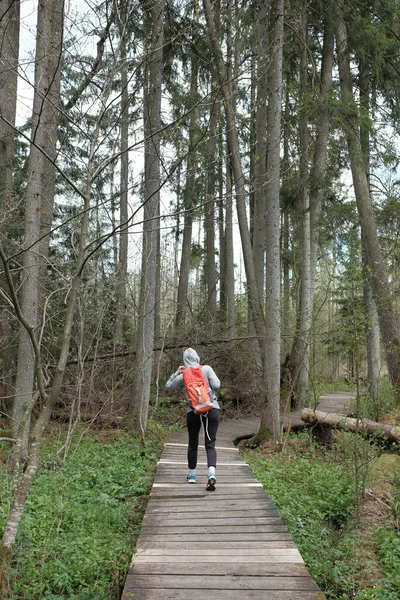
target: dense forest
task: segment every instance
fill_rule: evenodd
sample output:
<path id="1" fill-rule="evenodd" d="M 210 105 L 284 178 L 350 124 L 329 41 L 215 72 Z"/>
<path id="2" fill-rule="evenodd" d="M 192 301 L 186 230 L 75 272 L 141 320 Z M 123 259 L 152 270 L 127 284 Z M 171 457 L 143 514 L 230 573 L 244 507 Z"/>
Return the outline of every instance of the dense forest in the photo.
<path id="1" fill-rule="evenodd" d="M 0 0 L 0 442 L 12 489 L 0 546 L 1 572 L 8 568 L 29 493 L 41 463 L 42 442 L 53 422 L 65 424 L 64 453 L 83 423 L 121 423 L 147 443 L 149 415 L 158 405 L 167 375 L 180 364 L 183 349 L 192 346 L 217 369 L 223 383 L 221 396 L 228 410 L 261 415 L 261 425 L 255 441 L 271 440 L 280 446 L 282 411 L 316 405 L 317 382 L 342 379 L 368 396 L 371 419 L 383 419 L 382 388 L 388 389 L 393 407 L 400 408 L 399 259 L 400 208 L 398 187 L 400 102 L 400 4 L 392 0 L 257 0 L 250 2 L 235 0 L 110 0 L 83 3 L 61 0 Z"/>

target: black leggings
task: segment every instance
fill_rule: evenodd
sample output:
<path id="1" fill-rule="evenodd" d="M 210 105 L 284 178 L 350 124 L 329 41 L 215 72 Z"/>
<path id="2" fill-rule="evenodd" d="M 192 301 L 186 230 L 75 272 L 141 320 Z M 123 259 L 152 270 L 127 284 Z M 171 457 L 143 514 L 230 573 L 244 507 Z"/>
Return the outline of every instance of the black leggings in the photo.
<path id="1" fill-rule="evenodd" d="M 208 467 L 212 466 L 216 467 L 216 449 L 215 451 L 216 438 L 220 417 L 220 409 L 213 408 L 204 415 L 195 415 L 193 411 L 187 412 L 187 426 L 189 438 L 188 447 L 188 469 L 196 469 L 197 461 L 199 438 L 199 434 L 202 422 L 203 422 L 205 441 L 205 448 L 207 456 L 207 461 Z"/>

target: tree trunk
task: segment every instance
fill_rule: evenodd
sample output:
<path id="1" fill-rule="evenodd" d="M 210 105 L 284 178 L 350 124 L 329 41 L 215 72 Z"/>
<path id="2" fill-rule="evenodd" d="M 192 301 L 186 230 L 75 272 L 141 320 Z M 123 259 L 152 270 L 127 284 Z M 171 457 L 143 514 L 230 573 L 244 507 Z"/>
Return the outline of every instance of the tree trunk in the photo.
<path id="1" fill-rule="evenodd" d="M 127 54 L 126 50 L 127 40 L 127 34 L 126 30 L 128 21 L 127 8 L 126 3 L 122 2 L 120 9 L 121 20 L 120 27 L 121 92 L 120 113 L 120 142 L 121 160 L 120 183 L 120 211 L 119 220 L 120 224 L 119 235 L 119 251 L 117 277 L 116 314 L 115 329 L 115 338 L 118 343 L 123 343 L 123 326 L 126 308 L 126 294 L 128 263 L 128 240 L 129 238 L 127 229 L 128 215 L 128 196 L 129 174 L 129 154 L 127 149 L 129 145 L 129 104 Z"/>
<path id="2" fill-rule="evenodd" d="M 254 182 L 255 176 L 255 170 L 256 154 L 255 150 L 256 144 L 256 118 L 257 112 L 256 99 L 257 77 L 257 49 L 255 48 L 251 56 L 250 76 L 251 80 L 250 93 L 250 107 L 249 116 L 250 120 L 249 129 L 249 179 L 250 183 L 249 196 L 250 233 L 250 237 L 253 244 L 254 232 L 254 217 L 255 195 L 255 186 Z"/>
<path id="3" fill-rule="evenodd" d="M 282 263 L 283 281 L 282 287 L 283 295 L 282 324 L 283 355 L 288 357 L 289 353 L 290 342 L 292 335 L 290 321 L 290 269 L 291 265 L 290 260 L 290 218 L 288 201 L 282 208 L 283 212 L 282 219 Z M 289 156 L 289 137 L 290 133 L 289 128 L 290 103 L 289 80 L 289 74 L 287 74 L 286 79 L 285 105 L 283 123 L 283 149 L 282 172 L 282 184 L 284 185 L 289 176 L 290 169 Z"/>
<path id="4" fill-rule="evenodd" d="M 219 109 L 219 105 L 215 96 L 211 100 L 209 134 L 207 144 L 207 183 L 206 200 L 204 221 L 205 229 L 206 263 L 205 261 L 206 276 L 207 310 L 210 320 L 210 330 L 212 331 L 215 325 L 217 310 L 216 306 L 217 292 L 217 282 L 215 252 L 215 200 L 214 202 L 217 175 L 216 136 Z M 215 87 L 214 81 L 212 86 Z"/>
<path id="5" fill-rule="evenodd" d="M 312 320 L 311 285 L 311 239 L 309 186 L 308 149 L 309 142 L 306 100 L 308 88 L 307 65 L 308 42 L 307 7 L 303 4 L 301 15 L 300 68 L 300 96 L 303 107 L 300 114 L 299 134 L 300 142 L 301 221 L 302 225 L 301 232 L 301 271 L 300 300 L 299 373 L 295 393 L 295 405 L 297 409 L 305 407 L 309 378 L 310 356 L 310 335 Z"/>
<path id="6" fill-rule="evenodd" d="M 177 199 L 176 215 L 176 219 L 174 239 L 174 262 L 173 281 L 174 285 L 173 290 L 173 306 L 175 307 L 177 302 L 177 298 L 179 281 L 179 264 L 178 266 L 179 258 L 179 250 L 180 220 L 180 215 L 181 205 L 180 201 L 181 197 L 181 177 L 182 163 L 180 163 L 177 170 L 177 189 L 176 193 Z"/>
<path id="7" fill-rule="evenodd" d="M 365 162 L 359 136 L 359 115 L 353 94 L 349 55 L 347 45 L 347 31 L 341 12 L 339 12 L 337 26 L 337 47 L 341 92 L 343 104 L 347 142 L 354 188 L 364 244 L 364 249 L 373 293 L 377 308 L 381 333 L 387 362 L 389 376 L 391 380 L 396 398 L 396 404 L 400 407 L 400 343 L 398 325 L 391 298 L 386 271 L 378 238 L 375 216 L 370 197 L 367 178 L 365 170 Z M 338 7 L 343 8 L 343 1 L 339 0 Z"/>
<path id="8" fill-rule="evenodd" d="M 0 58 L 0 196 L 0 234 L 6 229 L 9 222 L 8 214 L 13 205 L 13 171 L 15 136 L 14 128 L 16 115 L 19 44 L 20 12 L 20 0 L 3 0 L 0 4 L 0 41 L 1 45 Z M 8 413 L 11 405 L 9 399 L 14 392 L 14 371 L 15 367 L 11 356 L 3 354 L 0 396 L 0 410 Z M 1 312 L 0 321 L 0 335 L 5 348 L 9 345 L 12 333 L 11 321 L 9 311 L 4 308 Z"/>
<path id="9" fill-rule="evenodd" d="M 316 291 L 316 271 L 321 227 L 320 223 L 322 212 L 322 202 L 327 189 L 326 177 L 328 142 L 331 119 L 330 98 L 331 91 L 334 49 L 334 29 L 330 2 L 326 7 L 326 14 L 325 19 L 319 96 L 318 100 L 319 106 L 313 161 L 310 176 L 310 204 L 311 240 L 310 288 L 311 308 L 313 314 Z M 316 346 L 314 340 L 313 348 L 315 353 Z"/>
<path id="10" fill-rule="evenodd" d="M 368 273 L 364 267 L 363 295 L 366 317 L 367 358 L 368 374 L 368 392 L 373 402 L 375 410 L 375 418 L 379 419 L 379 380 L 381 372 L 380 330 L 379 329 L 379 319 L 376 306 L 368 276 Z"/>
<path id="11" fill-rule="evenodd" d="M 237 321 L 235 297 L 234 261 L 233 234 L 233 212 L 232 189 L 232 184 L 231 169 L 229 161 L 227 161 L 226 174 L 226 199 L 225 222 L 225 237 L 224 235 L 225 247 L 224 253 L 225 259 L 226 287 L 226 306 L 227 318 L 226 323 L 228 332 L 227 337 L 231 339 L 237 336 Z"/>
<path id="12" fill-rule="evenodd" d="M 42 292 L 45 288 L 44 281 L 39 281 L 45 270 L 41 268 L 41 261 L 47 262 L 49 243 L 49 234 L 52 217 L 55 188 L 55 168 L 58 122 L 57 108 L 59 103 L 60 85 L 60 72 L 63 32 L 63 0 L 40 1 L 38 7 L 38 15 L 35 69 L 35 89 L 33 107 L 31 142 L 28 170 L 28 181 L 25 203 L 25 235 L 21 300 L 22 314 L 33 329 L 38 326 L 40 314 L 39 306 Z M 32 404 L 35 400 L 33 393 L 35 360 L 29 335 L 26 328 L 20 325 L 18 359 L 12 425 L 13 437 L 18 440 L 14 447 L 12 465 L 17 472 L 20 466 L 21 454 L 26 446 Z M 46 236 L 40 241 L 41 234 Z"/>
<path id="13" fill-rule="evenodd" d="M 315 277 L 319 244 L 320 222 L 322 210 L 322 202 L 326 189 L 326 172 L 328 141 L 331 118 L 331 111 L 329 107 L 332 78 L 334 47 L 334 30 L 331 13 L 327 10 L 325 21 L 322 57 L 320 89 L 318 98 L 319 106 L 315 145 L 312 169 L 310 175 L 310 201 L 311 233 L 311 264 L 310 268 L 311 278 L 311 298 L 313 304 L 315 295 Z M 326 9 L 330 9 L 329 3 Z"/>
<path id="14" fill-rule="evenodd" d="M 0 42 L 1 46 L 0 57 L 0 104 L 1 108 L 0 125 L 0 188 L 1 192 L 0 207 L 0 232 L 4 229 L 7 217 L 7 211 L 11 208 L 12 196 L 12 181 L 15 132 L 12 126 L 15 125 L 17 94 L 17 82 L 19 47 L 20 7 L 20 0 L 3 0 L 0 5 Z"/>
<path id="15" fill-rule="evenodd" d="M 280 149 L 282 98 L 282 73 L 284 6 L 284 0 L 272 0 L 270 18 L 270 53 L 269 92 L 267 118 L 267 177 L 266 200 L 266 316 L 265 351 L 265 386 L 266 392 L 261 413 L 260 433 L 266 429 L 272 432 L 274 440 L 278 442 L 280 435 L 280 284 L 281 273 L 280 266 Z"/>
<path id="16" fill-rule="evenodd" d="M 368 419 L 359 419 L 347 417 L 343 415 L 318 411 L 308 408 L 304 408 L 301 413 L 301 419 L 305 422 L 312 424 L 318 423 L 324 426 L 333 426 L 344 429 L 348 429 L 370 435 L 382 435 L 390 441 L 396 442 L 400 442 L 400 427 L 376 422 Z"/>
<path id="17" fill-rule="evenodd" d="M 225 195 L 224 192 L 223 164 L 224 157 L 222 135 L 219 144 L 218 178 L 219 199 L 218 206 L 219 247 L 219 309 L 220 321 L 224 324 L 226 323 L 227 315 L 227 300 L 226 277 L 226 249 L 225 230 L 224 203 L 226 207 L 228 190 L 232 187 L 228 188 L 228 182 L 226 177 L 225 184 Z M 226 156 L 226 173 L 230 167 L 228 165 L 230 159 Z M 224 202 L 224 197 L 226 198 L 225 203 Z"/>
<path id="18" fill-rule="evenodd" d="M 151 39 L 148 55 L 148 86 L 144 93 L 145 173 L 144 195 L 145 199 L 144 210 L 142 266 L 138 325 L 136 344 L 135 378 L 133 388 L 133 428 L 144 437 L 146 432 L 150 397 L 150 390 L 153 360 L 153 354 L 155 319 L 157 256 L 157 247 L 159 223 L 160 189 L 160 149 L 161 103 L 164 13 L 164 0 L 159 0 L 149 6 L 150 15 L 152 26 Z"/>
<path id="19" fill-rule="evenodd" d="M 266 171 L 266 156 L 267 142 L 266 138 L 267 108 L 267 76 L 269 63 L 268 44 L 268 22 L 269 0 L 257 0 L 257 89 L 256 112 L 256 134 L 254 176 L 254 195 L 253 232 L 252 241 L 255 270 L 255 274 L 260 297 L 264 297 L 265 241 L 266 196 L 265 198 Z"/>
<path id="20" fill-rule="evenodd" d="M 365 325 L 366 331 L 367 364 L 368 368 L 368 392 L 373 402 L 376 418 L 379 418 L 379 380 L 381 367 L 380 352 L 380 339 L 379 322 L 376 305 L 371 287 L 367 262 L 364 248 L 365 242 L 362 236 L 363 287 L 363 296 L 366 321 Z M 362 58 L 359 65 L 359 75 L 360 105 L 364 113 L 363 117 L 360 121 L 360 140 L 364 155 L 366 176 L 371 197 L 370 182 L 370 137 L 369 126 L 366 122 L 366 118 L 370 111 L 370 68 L 366 61 Z"/>
<path id="21" fill-rule="evenodd" d="M 177 339 L 184 329 L 188 302 L 189 279 L 192 247 L 193 209 L 195 205 L 195 187 L 197 167 L 197 153 L 196 144 L 198 120 L 198 112 L 196 108 L 193 108 L 190 115 L 189 130 L 189 147 L 188 154 L 186 183 L 184 195 L 184 205 L 185 211 L 179 278 L 175 324 L 175 334 Z M 198 82 L 198 63 L 197 58 L 193 58 L 192 64 L 190 94 L 190 105 L 195 106 L 197 98 Z"/>

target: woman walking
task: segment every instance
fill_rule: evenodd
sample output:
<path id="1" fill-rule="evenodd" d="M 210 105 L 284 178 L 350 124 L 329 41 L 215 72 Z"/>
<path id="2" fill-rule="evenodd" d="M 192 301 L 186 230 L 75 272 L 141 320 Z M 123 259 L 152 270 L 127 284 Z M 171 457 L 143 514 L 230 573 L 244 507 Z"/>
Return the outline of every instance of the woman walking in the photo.
<path id="1" fill-rule="evenodd" d="M 196 483 L 196 471 L 200 428 L 203 423 L 208 469 L 207 491 L 214 491 L 216 486 L 216 465 L 217 459 L 215 445 L 220 416 L 220 409 L 214 391 L 220 388 L 220 381 L 212 368 L 208 365 L 200 366 L 200 360 L 196 351 L 189 347 L 183 354 L 184 365 L 179 367 L 177 371 L 171 375 L 165 387 L 166 391 L 183 391 L 187 404 L 187 415 L 186 419 L 188 434 L 188 466 L 189 472 L 187 478 L 188 483 Z M 201 412 L 203 409 L 197 407 L 190 398 L 189 386 L 187 382 L 189 377 L 184 375 L 185 371 L 198 369 L 200 367 L 203 376 L 209 401 L 204 409 L 207 412 Z M 199 395 L 200 391 L 196 388 Z"/>

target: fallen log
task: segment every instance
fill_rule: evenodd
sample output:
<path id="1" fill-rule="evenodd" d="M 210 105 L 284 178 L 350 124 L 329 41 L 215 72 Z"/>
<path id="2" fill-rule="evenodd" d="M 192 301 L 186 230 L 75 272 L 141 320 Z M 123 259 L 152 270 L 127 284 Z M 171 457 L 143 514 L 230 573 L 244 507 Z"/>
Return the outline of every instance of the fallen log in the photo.
<path id="1" fill-rule="evenodd" d="M 385 436 L 389 441 L 400 442 L 400 427 L 373 421 L 365 418 L 359 419 L 347 417 L 336 413 L 328 413 L 308 408 L 304 408 L 301 413 L 301 418 L 304 422 L 312 424 L 318 424 L 323 426 L 334 427 L 356 431 L 370 435 L 379 434 Z"/>

